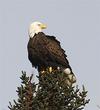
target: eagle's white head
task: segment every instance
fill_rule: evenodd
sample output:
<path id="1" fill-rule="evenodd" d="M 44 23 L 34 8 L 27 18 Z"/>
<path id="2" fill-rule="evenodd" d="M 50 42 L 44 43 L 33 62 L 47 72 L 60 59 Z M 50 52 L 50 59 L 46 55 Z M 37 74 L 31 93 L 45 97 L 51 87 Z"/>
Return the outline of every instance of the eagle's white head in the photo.
<path id="1" fill-rule="evenodd" d="M 38 32 L 42 32 L 42 29 L 46 29 L 46 25 L 40 22 L 34 22 L 30 24 L 29 31 L 29 37 L 32 38 L 35 36 L 33 35 L 40 33 Z"/>

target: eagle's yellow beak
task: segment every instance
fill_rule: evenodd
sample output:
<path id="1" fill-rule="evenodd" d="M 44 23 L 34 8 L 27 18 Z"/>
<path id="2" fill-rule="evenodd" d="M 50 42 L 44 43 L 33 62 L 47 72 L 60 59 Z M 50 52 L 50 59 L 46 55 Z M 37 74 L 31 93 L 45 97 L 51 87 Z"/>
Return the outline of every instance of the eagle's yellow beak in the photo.
<path id="1" fill-rule="evenodd" d="M 47 27 L 45 24 L 41 24 L 41 29 L 46 29 Z"/>

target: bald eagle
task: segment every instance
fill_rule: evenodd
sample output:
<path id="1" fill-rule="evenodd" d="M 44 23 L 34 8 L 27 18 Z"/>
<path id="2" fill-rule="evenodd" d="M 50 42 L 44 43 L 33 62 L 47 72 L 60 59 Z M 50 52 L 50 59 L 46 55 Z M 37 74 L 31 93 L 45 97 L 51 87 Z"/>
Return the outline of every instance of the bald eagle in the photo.
<path id="1" fill-rule="evenodd" d="M 49 68 L 50 72 L 54 69 L 58 69 L 59 71 L 59 69 L 69 75 L 69 79 L 70 78 L 74 77 L 74 81 L 76 80 L 75 75 L 74 75 L 67 59 L 67 55 L 66 55 L 64 50 L 61 47 L 60 42 L 55 38 L 57 37 L 47 35 L 42 32 L 42 30 L 46 28 L 46 25 L 40 22 L 34 22 L 31 24 L 30 25 L 28 33 L 29 31 L 29 40 L 27 48 L 28 48 L 28 57 L 30 61 L 31 62 L 33 67 L 37 68 L 39 72 L 43 72 L 44 71 L 48 68 Z"/>

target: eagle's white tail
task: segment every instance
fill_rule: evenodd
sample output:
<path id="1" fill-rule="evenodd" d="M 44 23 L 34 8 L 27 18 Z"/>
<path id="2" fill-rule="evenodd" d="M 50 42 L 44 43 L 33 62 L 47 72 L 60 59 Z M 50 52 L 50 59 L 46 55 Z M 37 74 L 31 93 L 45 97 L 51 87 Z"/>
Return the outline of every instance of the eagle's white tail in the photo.
<path id="1" fill-rule="evenodd" d="M 76 78 L 74 74 L 73 75 L 70 69 L 70 68 L 67 68 L 62 71 L 68 75 L 68 80 L 73 83 L 77 82 L 76 81 Z"/>

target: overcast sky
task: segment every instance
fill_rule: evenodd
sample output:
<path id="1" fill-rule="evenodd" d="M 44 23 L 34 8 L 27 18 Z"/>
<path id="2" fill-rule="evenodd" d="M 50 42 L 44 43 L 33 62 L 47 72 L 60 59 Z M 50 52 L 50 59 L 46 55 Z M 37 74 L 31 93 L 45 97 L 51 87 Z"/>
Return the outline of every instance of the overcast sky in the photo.
<path id="1" fill-rule="evenodd" d="M 28 27 L 31 22 L 35 21 L 39 21 L 45 23 L 48 27 L 44 32 L 47 34 L 56 36 L 59 41 L 60 41 L 62 46 L 66 51 L 71 66 L 77 78 L 77 84 L 79 85 L 80 89 L 84 83 L 86 88 L 89 92 L 88 91 L 88 96 L 91 100 L 89 104 L 85 107 L 85 110 L 96 110 L 100 109 L 96 106 L 100 104 L 100 71 L 99 73 L 100 65 L 100 0 L 0 0 L 0 110 L 8 110 L 7 105 L 8 107 L 8 102 L 14 100 L 12 99 L 17 99 L 16 91 L 16 87 L 20 85 L 20 81 L 19 77 L 21 76 L 21 71 L 23 70 L 30 74 L 31 73 L 36 73 L 36 70 L 33 69 L 27 57 L 27 43 L 29 39 L 28 34 Z"/>

